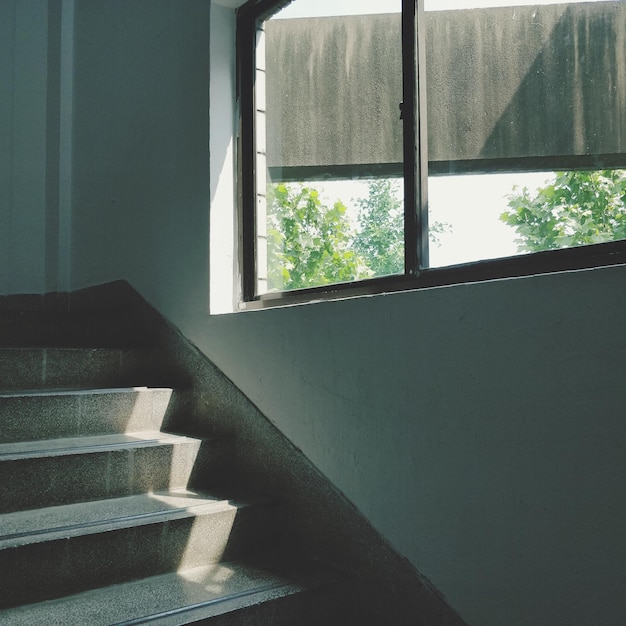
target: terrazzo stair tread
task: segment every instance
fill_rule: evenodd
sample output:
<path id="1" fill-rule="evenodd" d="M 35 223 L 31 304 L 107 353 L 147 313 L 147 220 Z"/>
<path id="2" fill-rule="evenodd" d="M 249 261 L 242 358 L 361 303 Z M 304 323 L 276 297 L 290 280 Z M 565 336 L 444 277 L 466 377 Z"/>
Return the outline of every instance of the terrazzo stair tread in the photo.
<path id="1" fill-rule="evenodd" d="M 134 348 L 71 348 L 35 346 L 28 348 L 0 347 L 0 389 L 35 389 L 81 387 L 127 387 L 137 384 L 139 376 L 145 376 L 145 363 L 142 369 L 143 350 Z"/>
<path id="2" fill-rule="evenodd" d="M 140 494 L 148 492 L 196 486 L 201 478 L 203 487 L 222 483 L 228 475 L 233 449 L 232 438 L 218 437 L 201 439 L 155 431 L 142 431 L 123 434 L 63 438 L 0 444 L 0 514 L 38 508 Z"/>
<path id="3" fill-rule="evenodd" d="M 165 491 L 115 498 L 15 512 L 0 515 L 0 550 L 49 541 L 103 532 L 223 511 L 236 511 L 246 506 L 267 504 L 271 499 L 255 494 L 238 494 L 237 498 L 228 498 L 186 489 L 173 489 Z"/>
<path id="4" fill-rule="evenodd" d="M 12 442 L 0 444 L 0 461 L 19 460 L 25 458 L 75 455 L 144 447 L 153 447 L 165 444 L 167 445 L 190 442 L 199 443 L 198 439 L 190 437 L 154 430 L 156 431 L 138 431 L 120 434 L 97 435 Z"/>
<path id="5" fill-rule="evenodd" d="M 163 493 L 33 511 L 0 516 L 0 560 L 4 566 L 0 570 L 0 609 L 53 599 L 76 593 L 146 577 L 236 558 L 277 544 L 283 532 L 286 516 L 284 503 L 264 497 L 230 500 L 190 492 L 171 491 Z"/>
<path id="6" fill-rule="evenodd" d="M 299 562 L 276 568 L 231 561 L 185 569 L 174 573 L 156 576 L 86 592 L 51 601 L 0 611 L 0 622 L 5 626 L 74 626 L 79 623 L 100 626 L 150 624 L 161 626 L 179 626 L 192 623 L 208 623 L 218 625 L 234 624 L 278 626 L 310 626 L 325 623 L 347 624 L 342 606 L 346 605 L 341 576 L 336 572 L 312 563 Z"/>
<path id="7" fill-rule="evenodd" d="M 175 393 L 170 387 L 138 387 L 86 389 L 82 388 L 9 390 L 0 392 L 0 442 L 5 443 L 38 439 L 51 439 L 87 435 L 119 434 L 131 431 L 160 430 L 171 414 L 175 412 Z"/>

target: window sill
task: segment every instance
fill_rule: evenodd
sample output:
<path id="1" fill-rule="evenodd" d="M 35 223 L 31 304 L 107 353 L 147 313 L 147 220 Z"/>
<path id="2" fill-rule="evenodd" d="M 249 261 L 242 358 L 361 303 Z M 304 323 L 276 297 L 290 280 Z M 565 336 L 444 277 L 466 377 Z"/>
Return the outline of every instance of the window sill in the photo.
<path id="1" fill-rule="evenodd" d="M 544 251 L 497 259 L 492 259 L 438 268 L 425 269 L 416 276 L 393 276 L 350 283 L 323 286 L 315 288 L 265 294 L 253 300 L 240 303 L 239 310 L 243 311 L 292 306 L 358 297 L 370 296 L 471 283 L 526 277 L 620 265 L 626 265 L 626 239 L 620 241 L 565 249 Z"/>

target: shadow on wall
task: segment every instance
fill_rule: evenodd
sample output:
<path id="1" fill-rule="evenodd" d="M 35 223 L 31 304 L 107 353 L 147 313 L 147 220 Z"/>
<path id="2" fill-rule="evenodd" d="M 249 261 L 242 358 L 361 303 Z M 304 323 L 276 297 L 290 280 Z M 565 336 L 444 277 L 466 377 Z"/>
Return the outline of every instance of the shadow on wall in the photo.
<path id="1" fill-rule="evenodd" d="M 592 11 L 581 5 L 568 6 L 540 51 L 510 102 L 480 150 L 481 158 L 514 157 L 520 154 L 531 156 L 589 155 L 615 154 L 625 150 L 623 143 L 626 131 L 626 42 L 624 30 L 617 27 L 626 22 L 626 10 L 617 3 L 604 3 L 604 11 Z M 536 7 L 533 19 L 541 20 L 544 7 Z"/>

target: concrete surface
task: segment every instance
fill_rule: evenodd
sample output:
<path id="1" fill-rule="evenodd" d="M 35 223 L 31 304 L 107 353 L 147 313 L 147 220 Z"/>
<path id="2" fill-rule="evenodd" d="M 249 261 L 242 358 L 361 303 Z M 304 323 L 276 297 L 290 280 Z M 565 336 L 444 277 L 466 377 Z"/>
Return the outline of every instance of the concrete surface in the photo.
<path id="1" fill-rule="evenodd" d="M 227 441 L 206 441 L 156 432 L 139 432 L 130 434 L 91 436 L 0 444 L 0 477 L 4 486 L 0 498 L 0 510 L 5 512 L 71 503 L 78 501 L 138 494 L 143 492 L 185 487 L 193 483 L 196 473 L 203 473 L 205 484 L 213 484 L 224 477 L 231 450 Z"/>
<path id="2" fill-rule="evenodd" d="M 152 622 L 161 626 L 175 626 L 208 618 L 217 626 L 254 623 L 260 626 L 318 626 L 322 623 L 342 625 L 350 622 L 342 603 L 346 597 L 337 595 L 334 602 L 328 602 L 335 592 L 328 571 L 313 567 L 296 569 L 285 575 L 274 574 L 260 566 L 254 566 L 236 562 L 235 561 L 186 569 L 174 574 L 168 574 L 80 594 L 61 601 L 46 602 L 0 612 L 4 626 L 32 626 L 53 623 L 59 626 L 74 626 L 79 623 L 102 626 L 150 617 Z M 288 603 L 280 600 L 290 597 L 296 600 Z"/>
<path id="3" fill-rule="evenodd" d="M 23 441 L 89 435 L 159 431 L 163 425 L 173 393 L 173 389 L 137 388 L 122 389 L 20 391 L 0 392 L 0 442 Z M 66 355 L 72 358 L 72 352 Z"/>
<path id="4" fill-rule="evenodd" d="M 626 6 L 623 2 L 590 3 L 425 12 L 425 50 L 428 111 L 428 158 L 430 162 L 468 161 L 488 159 L 553 157 L 556 169 L 560 157 L 576 155 L 624 155 L 626 148 Z M 376 172 L 374 165 L 385 165 L 385 171 L 402 175 L 402 126 L 397 105 L 402 101 L 402 72 L 400 14 L 273 20 L 266 22 L 267 78 L 267 161 L 275 181 L 284 177 L 303 180 L 340 172 L 347 165 L 347 177 Z"/>

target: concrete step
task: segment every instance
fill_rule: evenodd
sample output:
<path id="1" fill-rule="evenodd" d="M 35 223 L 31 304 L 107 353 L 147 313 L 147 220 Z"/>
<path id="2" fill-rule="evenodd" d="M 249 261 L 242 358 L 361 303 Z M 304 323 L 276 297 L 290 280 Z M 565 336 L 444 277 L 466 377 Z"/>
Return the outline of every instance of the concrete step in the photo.
<path id="1" fill-rule="evenodd" d="M 134 387 L 134 388 L 78 390 L 13 391 L 0 393 L 0 443 L 105 434 L 122 434 L 128 432 L 161 429 L 167 416 L 174 412 L 173 390 L 165 388 Z"/>
<path id="2" fill-rule="evenodd" d="M 141 380 L 144 352 L 139 349 L 103 348 L 65 348 L 43 347 L 15 348 L 0 348 L 0 390 L 64 388 L 117 387 L 127 387 L 150 382 Z"/>
<path id="3" fill-rule="evenodd" d="M 236 558 L 249 551 L 264 548 L 276 541 L 282 530 L 284 510 L 281 505 L 266 498 L 227 499 L 184 490 L 171 490 L 162 492 L 0 515 L 0 589 L 0 607 L 4 608 L 50 599 L 148 576 L 178 571 Z M 77 623 L 92 623 L 82 620 Z"/>
<path id="4" fill-rule="evenodd" d="M 226 438 L 199 439 L 152 431 L 113 435 L 64 438 L 0 444 L 0 513 L 31 509 L 187 487 L 198 485 L 218 484 L 226 479 L 232 454 L 232 441 Z"/>
<path id="5" fill-rule="evenodd" d="M 185 624 L 209 623 L 215 626 L 319 626 L 346 625 L 354 623 L 349 608 L 349 587 L 337 573 L 315 564 L 287 562 L 277 566 L 275 562 L 250 565 L 234 561 L 182 569 L 175 573 L 151 577 L 127 583 L 94 590 L 51 601 L 0 611 L 0 622 L 5 626 L 75 626 L 80 623 L 95 626 L 153 624 L 157 626 L 179 626 Z"/>

